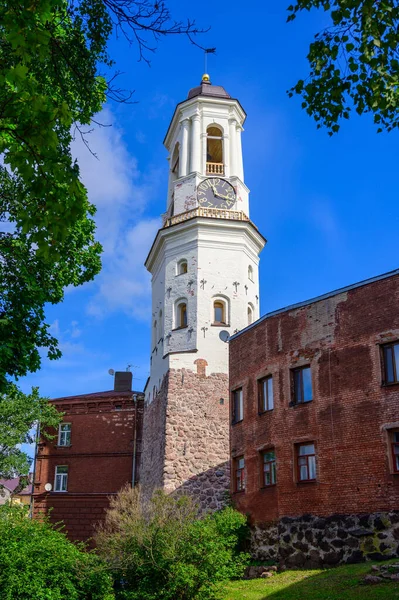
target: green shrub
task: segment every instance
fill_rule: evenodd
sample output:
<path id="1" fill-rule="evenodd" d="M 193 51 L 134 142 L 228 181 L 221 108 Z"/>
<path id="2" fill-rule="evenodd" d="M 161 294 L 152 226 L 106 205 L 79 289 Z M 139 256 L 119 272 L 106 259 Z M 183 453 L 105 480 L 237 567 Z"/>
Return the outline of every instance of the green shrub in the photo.
<path id="1" fill-rule="evenodd" d="M 83 546 L 73 545 L 61 531 L 57 531 L 46 521 L 33 521 L 29 519 L 25 508 L 16 506 L 2 506 L 0 512 L 0 600 L 114 600 L 112 580 L 97 556 L 93 553 L 84 551 Z"/>
<path id="2" fill-rule="evenodd" d="M 241 576 L 248 561 L 248 555 L 237 552 L 237 544 L 247 519 L 230 507 L 198 519 L 196 506 L 188 496 L 171 497 L 160 491 L 156 492 L 149 504 L 143 508 L 138 490 L 126 488 L 112 501 L 104 523 L 98 532 L 96 539 L 99 552 L 108 563 L 114 574 L 117 598 L 129 600 L 208 600 L 219 598 L 221 593 L 221 583 L 229 579 Z"/>

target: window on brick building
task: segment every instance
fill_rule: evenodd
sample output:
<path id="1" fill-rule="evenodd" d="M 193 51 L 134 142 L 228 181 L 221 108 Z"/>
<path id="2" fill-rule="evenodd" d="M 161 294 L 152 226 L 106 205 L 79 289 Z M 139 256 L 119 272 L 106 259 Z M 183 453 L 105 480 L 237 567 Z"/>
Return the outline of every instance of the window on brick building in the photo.
<path id="1" fill-rule="evenodd" d="M 56 466 L 55 472 L 55 476 L 54 491 L 57 492 L 67 492 L 68 474 L 68 466 Z"/>
<path id="2" fill-rule="evenodd" d="M 309 366 L 297 368 L 292 370 L 293 380 L 293 400 L 295 404 L 305 403 L 313 400 L 312 383 L 311 369 Z"/>
<path id="3" fill-rule="evenodd" d="M 297 471 L 298 481 L 312 481 L 316 479 L 316 462 L 315 447 L 313 443 L 308 443 L 304 444 L 297 445 Z"/>
<path id="4" fill-rule="evenodd" d="M 243 420 L 243 392 L 242 387 L 238 389 L 233 391 L 232 394 L 232 420 L 234 424 Z"/>
<path id="5" fill-rule="evenodd" d="M 399 342 L 395 342 L 397 343 L 387 344 L 382 347 L 383 351 L 384 373 L 384 384 L 399 383 Z"/>
<path id="6" fill-rule="evenodd" d="M 69 423 L 62 423 L 59 425 L 58 438 L 58 446 L 70 446 L 71 442 L 71 424 Z"/>
<path id="7" fill-rule="evenodd" d="M 244 456 L 234 458 L 234 491 L 236 492 L 245 491 L 245 461 Z"/>
<path id="8" fill-rule="evenodd" d="M 259 408 L 259 412 L 261 413 L 272 410 L 274 408 L 273 387 L 273 380 L 272 376 L 268 376 L 258 381 L 258 388 Z"/>
<path id="9" fill-rule="evenodd" d="M 262 483 L 263 487 L 272 486 L 276 484 L 276 458 L 274 450 L 269 450 L 262 453 Z"/>
<path id="10" fill-rule="evenodd" d="M 393 465 L 393 469 L 395 473 L 399 473 L 399 431 L 396 431 L 392 432 L 392 451 Z"/>

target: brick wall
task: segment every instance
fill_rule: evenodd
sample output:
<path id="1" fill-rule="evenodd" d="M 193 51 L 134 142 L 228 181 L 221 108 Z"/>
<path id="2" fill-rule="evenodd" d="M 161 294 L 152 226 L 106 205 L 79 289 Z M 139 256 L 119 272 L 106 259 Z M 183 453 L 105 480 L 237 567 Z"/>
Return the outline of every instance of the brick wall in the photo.
<path id="1" fill-rule="evenodd" d="M 155 487 L 162 487 L 168 492 L 179 490 L 187 491 L 197 499 L 203 509 L 209 508 L 214 509 L 223 505 L 229 485 L 228 396 L 228 377 L 224 374 L 205 375 L 203 365 L 198 363 L 198 374 L 187 369 L 169 370 L 155 399 L 145 408 L 141 482 L 144 494 L 148 496 Z"/>
<path id="2" fill-rule="evenodd" d="M 69 537 L 74 540 L 86 540 L 92 536 L 95 525 L 103 516 L 111 495 L 115 494 L 126 484 L 132 484 L 134 435 L 136 428 L 136 463 L 135 480 L 139 480 L 139 467 L 141 460 L 142 427 L 143 415 L 143 395 L 138 393 L 137 405 L 133 402 L 132 392 L 106 392 L 84 396 L 65 398 L 53 401 L 59 410 L 64 412 L 63 421 L 71 424 L 71 445 L 67 447 L 58 446 L 58 439 L 46 440 L 43 436 L 38 446 L 34 486 L 34 515 L 49 511 L 52 522 L 63 521 Z M 68 465 L 68 492 L 54 492 L 55 467 Z M 46 483 L 51 483 L 53 490 L 47 493 L 44 487 Z"/>
<path id="3" fill-rule="evenodd" d="M 270 523 L 282 517 L 293 517 L 309 514 L 323 516 L 337 514 L 369 514 L 397 509 L 399 505 L 399 474 L 393 474 L 389 443 L 389 427 L 399 427 L 399 385 L 382 386 L 380 344 L 399 339 L 399 275 L 396 274 L 334 294 L 322 299 L 272 315 L 230 341 L 230 386 L 232 390 L 242 385 L 244 396 L 244 420 L 231 427 L 231 456 L 245 455 L 246 491 L 232 494 L 237 507 L 250 515 L 253 523 Z M 298 483 L 295 468 L 297 443 L 314 442 L 316 449 L 317 477 L 315 482 Z M 290 369 L 310 364 L 312 370 L 313 400 L 309 403 L 290 406 L 292 398 L 292 383 Z M 277 486 L 261 488 L 261 450 L 275 448 L 277 463 Z M 274 409 L 259 415 L 257 379 L 272 374 L 274 385 Z"/>

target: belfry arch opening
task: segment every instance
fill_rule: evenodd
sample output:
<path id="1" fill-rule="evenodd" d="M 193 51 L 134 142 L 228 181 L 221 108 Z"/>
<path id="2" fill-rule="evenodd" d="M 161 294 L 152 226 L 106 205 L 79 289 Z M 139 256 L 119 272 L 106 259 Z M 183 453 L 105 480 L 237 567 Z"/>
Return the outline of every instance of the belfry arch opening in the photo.
<path id="1" fill-rule="evenodd" d="M 207 138 L 206 169 L 207 175 L 217 174 L 218 175 L 224 175 L 223 141 L 223 134 L 221 129 L 217 125 L 212 125 L 207 128 Z"/>

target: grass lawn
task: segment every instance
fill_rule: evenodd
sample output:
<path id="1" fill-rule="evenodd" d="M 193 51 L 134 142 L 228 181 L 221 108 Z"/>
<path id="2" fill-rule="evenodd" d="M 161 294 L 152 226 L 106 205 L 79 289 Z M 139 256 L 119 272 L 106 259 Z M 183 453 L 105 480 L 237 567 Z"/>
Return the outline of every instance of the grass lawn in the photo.
<path id="1" fill-rule="evenodd" d="M 350 565 L 324 570 L 306 570 L 288 571 L 277 574 L 271 578 L 232 582 L 226 587 L 226 594 L 223 600 L 264 600 L 268 599 L 275 600 L 399 600 L 399 584 L 395 582 L 390 582 L 373 585 L 362 585 L 362 575 L 369 573 L 372 563 Z"/>

